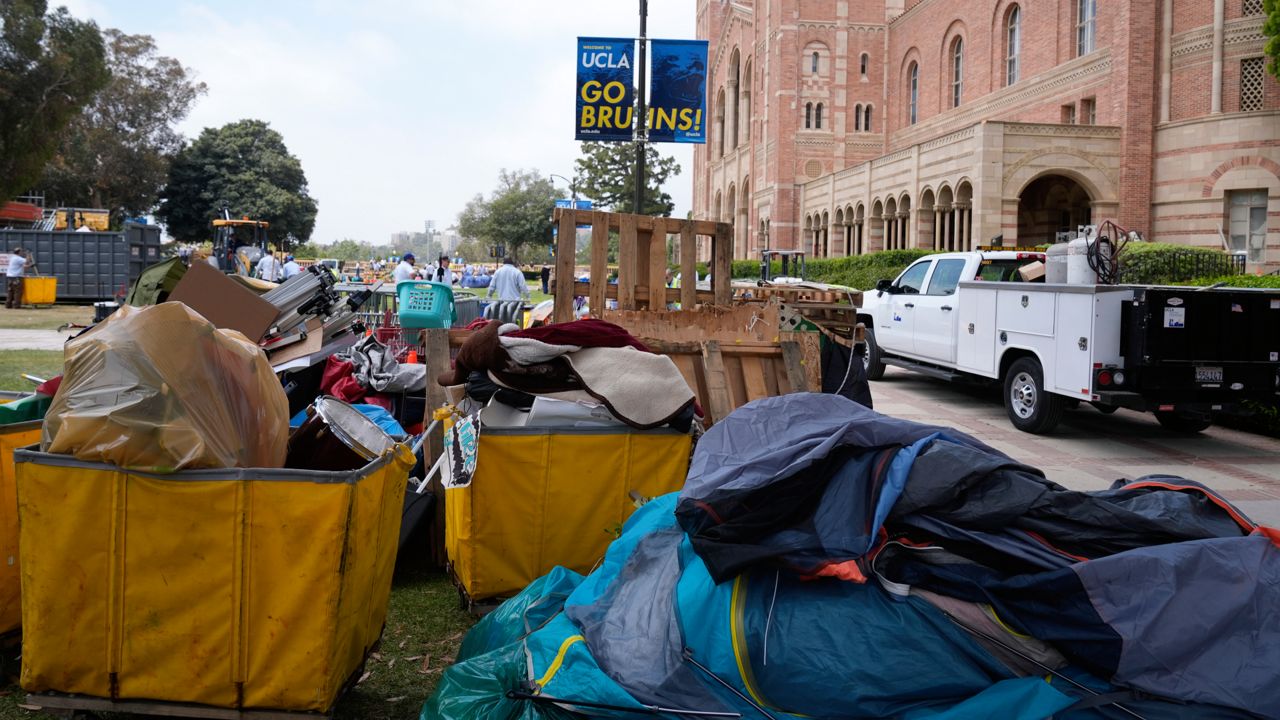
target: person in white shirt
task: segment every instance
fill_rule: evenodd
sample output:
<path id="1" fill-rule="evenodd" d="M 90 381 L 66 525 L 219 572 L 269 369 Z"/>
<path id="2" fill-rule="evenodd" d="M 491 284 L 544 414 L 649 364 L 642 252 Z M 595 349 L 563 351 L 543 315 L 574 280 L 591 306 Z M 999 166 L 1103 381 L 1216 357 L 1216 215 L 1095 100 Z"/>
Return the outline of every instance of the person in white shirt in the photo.
<path id="1" fill-rule="evenodd" d="M 286 261 L 283 267 L 283 279 L 286 280 L 298 274 L 302 271 L 300 266 L 295 261 L 294 257 L 291 255 L 287 255 L 285 259 Z"/>
<path id="2" fill-rule="evenodd" d="M 259 261 L 257 265 L 257 274 L 259 279 L 265 280 L 271 282 L 280 282 L 283 269 L 279 259 L 275 257 L 273 253 L 266 253 Z"/>
<path id="3" fill-rule="evenodd" d="M 506 302 L 519 301 L 530 297 L 529 289 L 522 272 L 515 266 L 514 261 L 511 257 L 504 258 L 504 264 L 494 273 L 486 296 L 491 297 L 497 292 L 499 301 Z"/>
<path id="4" fill-rule="evenodd" d="M 13 309 L 21 308 L 23 298 L 25 269 L 28 261 L 26 252 L 23 248 L 19 247 L 10 255 L 7 270 L 7 285 L 6 308 Z"/>
<path id="5" fill-rule="evenodd" d="M 393 278 L 396 283 L 414 279 L 416 271 L 414 266 L 415 260 L 415 256 L 411 253 L 405 253 L 402 258 L 401 262 L 397 265 L 393 272 Z"/>

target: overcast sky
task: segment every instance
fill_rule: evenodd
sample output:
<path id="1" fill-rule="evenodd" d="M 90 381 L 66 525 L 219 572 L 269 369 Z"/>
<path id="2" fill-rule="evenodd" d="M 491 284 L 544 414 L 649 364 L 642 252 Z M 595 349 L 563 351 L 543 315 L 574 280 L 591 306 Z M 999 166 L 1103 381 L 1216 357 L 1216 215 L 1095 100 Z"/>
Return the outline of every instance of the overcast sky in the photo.
<path id="1" fill-rule="evenodd" d="M 290 151 L 300 158 L 319 210 L 313 241 L 326 243 L 345 237 L 381 244 L 396 230 L 421 230 L 428 219 L 441 229 L 453 224 L 466 201 L 479 192 L 490 193 L 501 168 L 525 168 L 571 176 L 579 145 L 573 139 L 576 37 L 581 36 L 634 37 L 638 32 L 638 0 L 359 0 L 223 0 L 207 3 L 166 0 L 53 0 L 50 5 L 65 4 L 73 14 L 128 33 L 153 35 L 161 53 L 178 59 L 209 87 L 180 128 L 190 138 L 204 129 L 244 118 L 261 118 L 282 134 Z M 695 33 L 695 0 L 649 0 L 649 38 L 692 38 Z M 692 205 L 692 147 L 663 143 L 658 149 L 677 158 L 683 171 L 667 184 L 681 217 Z"/>

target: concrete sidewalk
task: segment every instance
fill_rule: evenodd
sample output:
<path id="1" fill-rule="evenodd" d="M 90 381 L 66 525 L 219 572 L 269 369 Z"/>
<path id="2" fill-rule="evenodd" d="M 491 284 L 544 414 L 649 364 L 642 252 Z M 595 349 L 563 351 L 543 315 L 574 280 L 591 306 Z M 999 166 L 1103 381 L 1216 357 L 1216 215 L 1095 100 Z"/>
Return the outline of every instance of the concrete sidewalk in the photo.
<path id="1" fill-rule="evenodd" d="M 1258 523 L 1280 527 L 1280 440 L 1215 426 L 1196 436 L 1177 435 L 1164 430 L 1151 415 L 1121 410 L 1107 416 L 1088 406 L 1066 413 L 1064 421 L 1051 436 L 1029 435 L 1013 428 L 1001 403 L 1001 393 L 994 389 L 981 389 L 946 382 L 890 367 L 882 380 L 870 383 L 876 411 L 912 420 L 955 427 L 1023 462 L 1042 469 L 1050 479 L 1074 490 L 1107 489 L 1115 479 L 1163 473 L 1191 479 L 1215 489 Z"/>
<path id="2" fill-rule="evenodd" d="M 54 330 L 34 329 L 0 329 L 0 350 L 61 350 L 65 341 L 75 333 L 65 333 Z"/>

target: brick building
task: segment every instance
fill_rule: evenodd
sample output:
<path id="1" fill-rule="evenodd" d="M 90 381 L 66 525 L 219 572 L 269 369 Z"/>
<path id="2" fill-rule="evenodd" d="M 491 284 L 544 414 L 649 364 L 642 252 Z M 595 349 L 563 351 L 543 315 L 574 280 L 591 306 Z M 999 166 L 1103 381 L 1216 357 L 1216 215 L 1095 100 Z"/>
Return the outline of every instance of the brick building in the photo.
<path id="1" fill-rule="evenodd" d="M 1248 253 L 1251 268 L 1280 268 L 1280 83 L 1264 73 L 1261 0 L 697 0 L 697 37 L 709 40 L 710 140 L 695 150 L 694 211 L 697 218 L 730 220 L 736 225 L 734 257 L 756 257 L 760 248 L 805 248 L 817 256 L 838 256 L 901 247 L 964 249 L 1002 234 L 1005 244 L 1038 245 L 1077 225 L 1112 220 L 1153 240 L 1222 247 Z"/>

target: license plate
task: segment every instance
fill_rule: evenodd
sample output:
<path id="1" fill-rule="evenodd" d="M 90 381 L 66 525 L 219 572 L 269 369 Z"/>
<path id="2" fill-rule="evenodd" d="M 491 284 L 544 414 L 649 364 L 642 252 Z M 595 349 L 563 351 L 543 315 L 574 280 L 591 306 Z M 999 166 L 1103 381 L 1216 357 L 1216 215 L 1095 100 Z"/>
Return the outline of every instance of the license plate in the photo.
<path id="1" fill-rule="evenodd" d="M 1199 383 L 1221 383 L 1223 380 L 1223 371 L 1222 367 L 1214 366 L 1197 366 L 1195 369 L 1195 380 Z"/>

